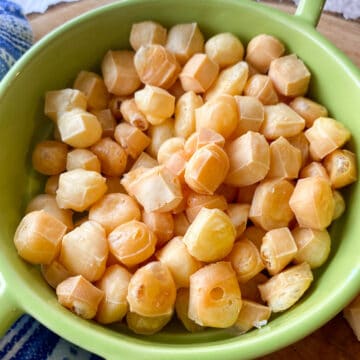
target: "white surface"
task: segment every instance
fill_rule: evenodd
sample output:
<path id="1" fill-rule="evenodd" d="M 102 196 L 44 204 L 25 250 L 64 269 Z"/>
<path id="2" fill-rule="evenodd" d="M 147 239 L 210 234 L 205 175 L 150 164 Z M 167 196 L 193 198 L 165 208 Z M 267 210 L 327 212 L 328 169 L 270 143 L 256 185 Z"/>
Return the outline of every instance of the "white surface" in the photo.
<path id="1" fill-rule="evenodd" d="M 78 1 L 76 0 L 11 0 L 14 2 L 20 5 L 22 8 L 25 14 L 36 13 L 34 12 L 40 13 L 44 13 L 47 9 L 49 6 L 54 5 L 61 2 L 69 2 Z"/>

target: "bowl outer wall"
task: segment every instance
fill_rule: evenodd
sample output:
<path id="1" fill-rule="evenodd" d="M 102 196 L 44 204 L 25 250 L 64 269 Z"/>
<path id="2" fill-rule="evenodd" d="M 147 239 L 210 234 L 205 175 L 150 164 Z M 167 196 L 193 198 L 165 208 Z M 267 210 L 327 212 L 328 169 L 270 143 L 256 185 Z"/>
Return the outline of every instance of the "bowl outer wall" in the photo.
<path id="1" fill-rule="evenodd" d="M 331 257 L 326 265 L 316 272 L 316 280 L 303 300 L 262 329 L 253 331 L 240 337 L 226 330 L 216 330 L 195 334 L 187 334 L 172 329 L 148 338 L 132 335 L 125 328 L 120 332 L 80 319 L 60 306 L 57 302 L 53 292 L 42 279 L 37 268 L 24 263 L 17 255 L 12 243 L 13 234 L 29 197 L 41 190 L 42 179 L 31 170 L 31 150 L 36 142 L 49 133 L 49 120 L 45 119 L 42 112 L 44 93 L 48 90 L 69 87 L 79 70 L 86 69 L 98 70 L 98 66 L 107 49 L 120 49 L 128 46 L 128 37 L 131 23 L 147 19 L 157 20 L 166 26 L 181 22 L 197 21 L 206 36 L 224 31 L 234 32 L 246 43 L 254 35 L 264 32 L 277 36 L 286 44 L 288 52 L 296 52 L 305 62 L 313 74 L 311 86 L 311 96 L 327 106 L 331 115 L 346 124 L 353 134 L 351 149 L 357 151 L 360 136 L 358 123 L 360 86 L 359 71 L 343 54 L 330 44 L 309 25 L 300 19 L 249 1 L 232 0 L 170 1 L 163 0 L 145 1 L 136 0 L 119 2 L 91 12 L 61 27 L 34 46 L 14 67 L 0 85 L 0 138 L 2 146 L 0 161 L 2 168 L 0 179 L 1 196 L 0 201 L 1 209 L 7 209 L 0 214 L 0 269 L 8 286 L 8 290 L 19 308 L 30 314 L 61 336 L 91 351 L 108 358 L 116 358 L 120 355 L 132 359 L 180 359 L 196 357 L 200 359 L 240 359 L 253 358 L 280 348 L 303 337 L 320 326 L 336 314 L 360 289 L 360 256 L 359 227 L 356 216 L 359 212 L 358 185 L 354 185 L 347 192 L 348 209 L 346 214 L 331 227 L 333 246 Z"/>

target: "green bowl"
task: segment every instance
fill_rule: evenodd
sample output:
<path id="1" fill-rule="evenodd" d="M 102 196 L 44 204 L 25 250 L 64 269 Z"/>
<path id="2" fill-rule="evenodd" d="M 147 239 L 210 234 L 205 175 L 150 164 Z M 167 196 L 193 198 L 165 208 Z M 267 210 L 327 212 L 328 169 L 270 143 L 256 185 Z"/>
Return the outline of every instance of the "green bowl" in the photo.
<path id="1" fill-rule="evenodd" d="M 14 231 L 23 213 L 25 204 L 32 195 L 40 191 L 44 181 L 31 170 L 30 154 L 35 142 L 47 136 L 51 130 L 50 121 L 43 116 L 44 93 L 48 90 L 68 87 L 81 69 L 99 70 L 99 64 L 107 49 L 127 48 L 130 28 L 133 22 L 152 18 L 168 27 L 176 23 L 197 21 L 206 36 L 225 31 L 233 32 L 246 43 L 255 34 L 268 33 L 277 36 L 287 45 L 287 51 L 297 53 L 312 71 L 311 96 L 327 106 L 331 115 L 344 123 L 353 134 L 350 146 L 356 152 L 360 139 L 359 114 L 360 80 L 359 70 L 343 54 L 316 32 L 315 27 L 324 0 L 302 0 L 295 17 L 247 0 L 135 0 L 122 1 L 88 13 L 59 28 L 35 45 L 12 69 L 0 85 L 0 169 L 0 208 L 0 330 L 2 334 L 21 313 L 28 313 L 61 336 L 93 352 L 110 359 L 191 359 L 244 359 L 257 357 L 285 346 L 307 335 L 322 325 L 340 311 L 360 290 L 360 228 L 357 217 L 360 211 L 359 188 L 357 183 L 346 190 L 347 209 L 345 215 L 331 226 L 332 247 L 331 256 L 325 265 L 315 273 L 315 280 L 305 297 L 291 309 L 273 319 L 267 326 L 240 336 L 227 330 L 209 330 L 196 334 L 188 334 L 174 323 L 159 334 L 149 337 L 136 336 L 123 327 L 104 327 L 93 322 L 80 319 L 58 304 L 54 293 L 43 280 L 37 268 L 27 264 L 18 257 L 12 242 Z"/>

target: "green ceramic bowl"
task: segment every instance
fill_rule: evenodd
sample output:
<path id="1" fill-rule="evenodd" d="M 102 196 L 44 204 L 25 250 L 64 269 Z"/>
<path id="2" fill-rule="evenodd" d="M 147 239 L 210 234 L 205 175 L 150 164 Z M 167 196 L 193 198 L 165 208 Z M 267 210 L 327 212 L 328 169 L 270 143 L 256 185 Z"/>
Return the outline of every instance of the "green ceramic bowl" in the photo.
<path id="1" fill-rule="evenodd" d="M 174 323 L 159 334 L 149 337 L 134 336 L 124 327 L 105 328 L 93 322 L 80 319 L 59 305 L 53 292 L 42 279 L 37 268 L 27 264 L 18 257 L 12 242 L 14 231 L 30 196 L 40 191 L 44 181 L 31 170 L 30 154 L 35 142 L 49 134 L 51 124 L 43 115 L 44 92 L 48 90 L 71 86 L 73 79 L 81 69 L 98 70 L 100 61 L 107 49 L 127 48 L 130 28 L 133 22 L 148 19 L 156 20 L 167 26 L 178 23 L 197 21 L 206 36 L 225 31 L 233 32 L 245 42 L 258 33 L 268 33 L 277 36 L 287 45 L 287 51 L 297 53 L 312 71 L 311 96 L 328 107 L 331 115 L 344 123 L 352 132 L 351 148 L 357 152 L 360 139 L 359 114 L 360 80 L 359 70 L 340 52 L 314 30 L 324 0 L 302 0 L 295 16 L 285 14 L 248 0 L 139 0 L 129 1 L 125 0 L 91 12 L 59 28 L 34 46 L 12 69 L 0 85 L 0 190 L 0 329 L 2 333 L 22 313 L 28 313 L 61 336 L 91 351 L 110 359 L 199 359 L 242 359 L 253 358 L 283 347 L 305 336 L 322 325 L 342 309 L 360 289 L 360 227 L 357 217 L 360 212 L 359 185 L 354 185 L 346 191 L 347 213 L 331 227 L 332 249 L 330 260 L 314 274 L 316 279 L 304 298 L 292 308 L 274 319 L 265 327 L 240 336 L 226 330 L 207 330 L 198 334 L 188 334 Z"/>

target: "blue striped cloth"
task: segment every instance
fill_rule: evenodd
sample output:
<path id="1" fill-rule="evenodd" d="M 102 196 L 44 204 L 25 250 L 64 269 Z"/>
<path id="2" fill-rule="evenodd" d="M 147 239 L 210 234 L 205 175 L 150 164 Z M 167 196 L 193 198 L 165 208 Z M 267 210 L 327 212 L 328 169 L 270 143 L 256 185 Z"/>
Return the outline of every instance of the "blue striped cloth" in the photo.
<path id="1" fill-rule="evenodd" d="M 28 315 L 23 315 L 11 328 L 0 341 L 0 360 L 100 360 L 101 358 L 86 351 L 62 339 Z M 0 80 L 21 55 L 32 45 L 33 38 L 31 28 L 20 7 L 16 4 L 12 2 L 4 0 L 0 0 Z"/>

